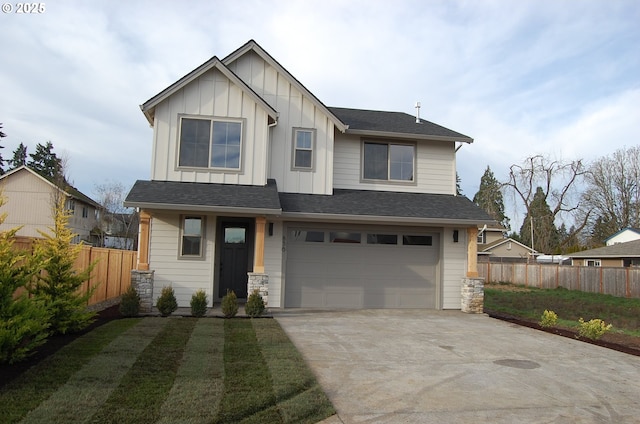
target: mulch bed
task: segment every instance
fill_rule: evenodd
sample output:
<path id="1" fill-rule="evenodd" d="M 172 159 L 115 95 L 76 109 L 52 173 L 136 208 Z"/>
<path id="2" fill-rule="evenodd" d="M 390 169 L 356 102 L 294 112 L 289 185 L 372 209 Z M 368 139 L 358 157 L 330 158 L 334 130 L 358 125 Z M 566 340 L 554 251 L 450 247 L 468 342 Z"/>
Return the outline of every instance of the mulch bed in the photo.
<path id="1" fill-rule="evenodd" d="M 122 318 L 122 316 L 119 311 L 119 305 L 114 305 L 103 310 L 98 311 L 94 322 L 81 331 L 73 334 L 56 335 L 49 338 L 45 344 L 37 348 L 34 354 L 22 361 L 11 365 L 5 364 L 0 364 L 0 389 L 25 371 L 45 358 L 53 354 L 68 343 L 102 325 L 112 320 Z"/>
<path id="2" fill-rule="evenodd" d="M 490 317 L 510 322 L 519 325 L 578 340 L 588 343 L 611 349 L 636 356 L 640 356 L 640 337 L 636 337 L 617 333 L 607 333 L 597 340 L 593 340 L 578 336 L 577 330 L 573 329 L 559 327 L 547 328 L 542 327 L 536 322 L 531 320 L 527 320 L 504 313 L 484 310 Z"/>

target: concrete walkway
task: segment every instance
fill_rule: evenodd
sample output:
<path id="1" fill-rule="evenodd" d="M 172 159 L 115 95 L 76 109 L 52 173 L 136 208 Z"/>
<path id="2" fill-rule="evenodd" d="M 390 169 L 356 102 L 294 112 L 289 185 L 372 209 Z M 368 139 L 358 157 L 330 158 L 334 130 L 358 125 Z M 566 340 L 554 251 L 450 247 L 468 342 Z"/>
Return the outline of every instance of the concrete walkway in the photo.
<path id="1" fill-rule="evenodd" d="M 274 312 L 275 317 L 304 356 L 336 408 L 338 414 L 324 423 L 605 423 L 640 423 L 640 358 L 593 345 L 496 320 L 484 315 L 469 315 L 456 311 L 377 310 L 317 312 L 298 310 Z"/>

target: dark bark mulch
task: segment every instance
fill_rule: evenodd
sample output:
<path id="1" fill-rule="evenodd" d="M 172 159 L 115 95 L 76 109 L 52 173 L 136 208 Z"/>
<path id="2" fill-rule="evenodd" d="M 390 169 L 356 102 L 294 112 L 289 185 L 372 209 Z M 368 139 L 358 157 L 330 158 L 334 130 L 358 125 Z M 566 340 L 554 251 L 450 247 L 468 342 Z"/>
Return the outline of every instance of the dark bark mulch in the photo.
<path id="1" fill-rule="evenodd" d="M 597 340 L 593 340 L 578 336 L 578 330 L 559 327 L 547 328 L 541 327 L 537 322 L 520 318 L 504 313 L 484 310 L 490 317 L 510 322 L 516 324 L 558 335 L 579 340 L 585 342 L 633 355 L 640 356 L 640 337 L 636 337 L 617 333 L 607 333 Z"/>
<path id="2" fill-rule="evenodd" d="M 36 349 L 35 353 L 24 360 L 13 364 L 0 364 L 0 389 L 28 369 L 54 353 L 67 344 L 79 337 L 112 320 L 122 318 L 122 316 L 119 311 L 119 305 L 115 305 L 97 312 L 94 322 L 80 332 L 69 334 L 51 336 L 46 343 Z"/>

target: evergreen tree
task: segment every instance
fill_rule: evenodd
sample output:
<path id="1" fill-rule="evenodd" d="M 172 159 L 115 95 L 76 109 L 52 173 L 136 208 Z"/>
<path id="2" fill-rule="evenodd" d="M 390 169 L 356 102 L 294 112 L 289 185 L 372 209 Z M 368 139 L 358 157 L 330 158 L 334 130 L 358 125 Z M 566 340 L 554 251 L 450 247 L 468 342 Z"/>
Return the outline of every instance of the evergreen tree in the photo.
<path id="1" fill-rule="evenodd" d="M 528 246 L 532 246 L 531 233 L 531 224 L 533 220 L 533 249 L 541 253 L 548 254 L 557 253 L 560 243 L 559 234 L 554 222 L 554 216 L 546 200 L 546 197 L 542 188 L 537 187 L 528 212 L 520 229 L 520 239 L 522 243 Z"/>
<path id="2" fill-rule="evenodd" d="M 13 246 L 15 235 L 19 228 L 0 232 L 0 363 L 12 363 L 20 360 L 30 355 L 34 349 L 45 342 L 48 335 L 49 319 L 49 313 L 39 300 L 29 298 L 26 291 L 21 292 L 17 290 L 27 288 L 35 274 L 39 272 L 42 261 L 39 257 L 17 249 Z M 0 225 L 4 222 L 7 214 L 0 214 Z M 0 194 L 0 206 L 4 205 L 4 200 Z"/>
<path id="3" fill-rule="evenodd" d="M 489 166 L 488 166 L 481 178 L 479 190 L 474 196 L 473 201 L 506 229 L 510 230 L 509 219 L 504 212 L 504 205 L 503 196 L 501 190 L 501 185 L 495 177 Z"/>
<path id="4" fill-rule="evenodd" d="M 618 231 L 615 219 L 609 219 L 602 215 L 597 217 L 591 228 L 588 244 L 593 248 L 603 246 L 605 245 L 605 240 L 614 234 Z"/>
<path id="5" fill-rule="evenodd" d="M 461 183 L 461 179 L 458 173 L 456 171 L 456 195 L 462 195 Z"/>
<path id="6" fill-rule="evenodd" d="M 83 294 L 79 292 L 79 288 L 89 279 L 95 263 L 91 264 L 88 268 L 81 272 L 75 271 L 74 264 L 83 246 L 71 244 L 74 237 L 73 232 L 68 228 L 69 214 L 65 207 L 65 197 L 60 195 L 54 213 L 54 226 L 50 228 L 51 234 L 39 232 L 44 239 L 36 241 L 35 252 L 39 255 L 48 259 L 43 267 L 44 273 L 39 276 L 32 293 L 37 300 L 42 300 L 52 315 L 50 322 L 52 333 L 63 333 L 79 331 L 91 323 L 95 313 L 87 310 L 87 302 L 93 293 L 95 287 Z"/>
<path id="7" fill-rule="evenodd" d="M 0 152 L 0 175 L 2 175 L 5 173 L 4 168 L 4 158 L 3 160 L 2 155 Z M 5 133 L 1 131 L 4 124 L 0 123 L 0 139 L 6 137 L 6 135 Z M 0 149 L 3 149 L 4 147 L 5 146 L 0 146 Z"/>
<path id="8" fill-rule="evenodd" d="M 49 141 L 46 145 L 39 144 L 36 146 L 35 153 L 29 155 L 32 159 L 26 164 L 41 175 L 52 180 L 56 180 L 62 177 L 62 162 L 53 151 L 54 145 Z"/>
<path id="9" fill-rule="evenodd" d="M 27 164 L 27 147 L 23 143 L 19 143 L 21 144 L 14 150 L 13 154 L 13 158 L 7 161 L 11 169 L 15 169 Z"/>

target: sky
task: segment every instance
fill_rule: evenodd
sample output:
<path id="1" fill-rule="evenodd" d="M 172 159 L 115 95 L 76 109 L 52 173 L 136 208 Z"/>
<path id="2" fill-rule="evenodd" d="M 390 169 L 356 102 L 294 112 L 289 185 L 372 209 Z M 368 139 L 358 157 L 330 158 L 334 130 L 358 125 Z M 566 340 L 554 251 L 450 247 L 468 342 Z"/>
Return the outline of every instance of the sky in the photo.
<path id="1" fill-rule="evenodd" d="M 198 1 L 94 0 L 90 1 L 44 1 L 42 13 L 17 13 L 18 2 L 4 2 L 0 16 L 0 120 L 7 137 L 2 139 L 0 153 L 6 161 L 21 141 L 33 154 L 36 144 L 52 141 L 56 153 L 66 159 L 69 178 L 85 194 L 96 197 L 96 185 L 117 181 L 130 188 L 137 179 L 150 179 L 152 130 L 138 106 L 213 56 L 223 58 L 252 38 L 327 106 L 396 111 L 414 114 L 416 101 L 421 102 L 421 117 L 474 138 L 474 143 L 461 147 L 456 158 L 463 194 L 473 199 L 487 165 L 499 181 L 507 181 L 510 166 L 539 153 L 555 159 L 591 161 L 640 143 L 640 2 L 636 0 L 320 0 L 216 0 Z M 513 220 L 518 220 L 517 204 L 506 198 Z"/>

